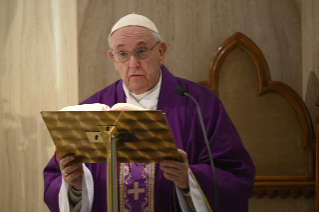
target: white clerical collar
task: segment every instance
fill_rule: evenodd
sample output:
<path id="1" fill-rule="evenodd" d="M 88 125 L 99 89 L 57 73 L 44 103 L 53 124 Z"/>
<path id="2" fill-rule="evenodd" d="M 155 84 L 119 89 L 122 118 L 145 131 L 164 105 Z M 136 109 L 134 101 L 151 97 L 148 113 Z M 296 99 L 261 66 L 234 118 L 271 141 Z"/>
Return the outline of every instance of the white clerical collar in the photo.
<path id="1" fill-rule="evenodd" d="M 126 98 L 130 97 L 134 98 L 137 102 L 139 102 L 146 97 L 153 93 L 151 96 L 152 99 L 155 98 L 157 103 L 162 80 L 162 70 L 160 70 L 160 76 L 157 85 L 153 88 L 152 89 L 141 94 L 135 94 L 129 91 L 123 82 L 123 88 L 125 92 Z"/>
<path id="2" fill-rule="evenodd" d="M 142 94 L 138 95 L 135 94 L 130 92 L 123 83 L 123 87 L 126 97 L 126 102 L 132 104 L 142 107 L 149 110 L 156 110 L 157 108 L 158 100 L 161 86 L 162 78 L 162 70 L 160 70 L 160 77 L 158 82 L 156 86 L 152 89 Z"/>

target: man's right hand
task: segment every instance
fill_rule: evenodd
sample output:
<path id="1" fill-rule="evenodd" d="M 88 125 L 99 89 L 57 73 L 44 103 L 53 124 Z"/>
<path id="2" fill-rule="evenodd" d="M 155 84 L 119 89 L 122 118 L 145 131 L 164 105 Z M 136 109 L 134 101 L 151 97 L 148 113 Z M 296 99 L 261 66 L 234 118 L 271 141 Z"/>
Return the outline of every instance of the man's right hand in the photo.
<path id="1" fill-rule="evenodd" d="M 65 157 L 61 159 L 61 158 L 57 150 L 56 153 L 56 158 L 60 163 L 60 168 L 62 175 L 63 179 L 70 185 L 74 187 L 73 188 L 79 191 L 82 191 L 82 182 L 83 174 L 84 174 L 82 162 L 78 162 L 73 159 L 75 159 L 74 156 L 70 155 Z"/>

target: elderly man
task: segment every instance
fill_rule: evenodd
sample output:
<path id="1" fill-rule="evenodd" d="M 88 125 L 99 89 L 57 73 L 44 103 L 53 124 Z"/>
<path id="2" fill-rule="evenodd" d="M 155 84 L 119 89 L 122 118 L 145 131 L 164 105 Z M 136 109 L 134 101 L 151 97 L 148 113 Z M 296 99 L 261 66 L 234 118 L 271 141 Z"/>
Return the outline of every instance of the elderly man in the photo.
<path id="1" fill-rule="evenodd" d="M 130 14 L 119 20 L 113 27 L 109 36 L 110 51 L 109 56 L 113 60 L 116 71 L 120 73 L 121 79 L 85 100 L 82 104 L 95 103 L 102 103 L 111 106 L 117 103 L 126 102 L 152 110 L 161 110 L 166 116 L 183 162 L 171 161 L 164 161 L 159 164 L 148 163 L 134 164 L 119 164 L 119 188 L 119 211 L 212 211 L 214 207 L 214 185 L 213 176 L 195 105 L 190 99 L 176 95 L 173 90 L 177 86 L 182 86 L 200 102 L 210 146 L 215 161 L 219 192 L 219 212 L 235 211 L 239 212 L 248 211 L 248 199 L 254 182 L 255 170 L 249 154 L 245 150 L 238 134 L 219 99 L 209 90 L 195 83 L 173 76 L 164 65 L 165 55 L 168 46 L 162 40 L 156 27 L 150 20 L 143 16 L 135 14 Z M 55 169 L 54 156 L 44 170 L 45 186 L 44 200 L 52 211 L 106 211 L 106 169 L 105 164 L 83 164 L 75 161 L 71 155 L 62 159 L 57 155 L 60 165 L 60 169 Z"/>

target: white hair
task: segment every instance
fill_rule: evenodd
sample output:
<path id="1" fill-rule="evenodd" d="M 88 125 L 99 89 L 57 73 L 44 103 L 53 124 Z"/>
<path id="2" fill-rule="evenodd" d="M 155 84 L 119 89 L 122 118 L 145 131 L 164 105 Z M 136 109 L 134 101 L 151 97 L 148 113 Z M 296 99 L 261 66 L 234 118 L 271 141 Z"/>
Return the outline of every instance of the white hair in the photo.
<path id="1" fill-rule="evenodd" d="M 156 42 L 160 41 L 161 43 L 163 40 L 160 35 L 160 34 L 153 31 L 151 31 L 152 33 L 153 38 L 157 41 Z M 112 35 L 109 35 L 108 39 L 108 43 L 111 50 L 112 48 Z"/>

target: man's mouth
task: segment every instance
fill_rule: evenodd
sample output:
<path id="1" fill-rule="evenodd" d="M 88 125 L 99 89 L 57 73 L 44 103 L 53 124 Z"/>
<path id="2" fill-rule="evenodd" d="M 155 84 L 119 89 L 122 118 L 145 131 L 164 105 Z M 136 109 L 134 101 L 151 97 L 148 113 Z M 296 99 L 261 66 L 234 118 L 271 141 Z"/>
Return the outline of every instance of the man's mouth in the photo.
<path id="1" fill-rule="evenodd" d="M 144 76 L 141 74 L 133 74 L 129 77 L 136 78 L 138 78 Z"/>

